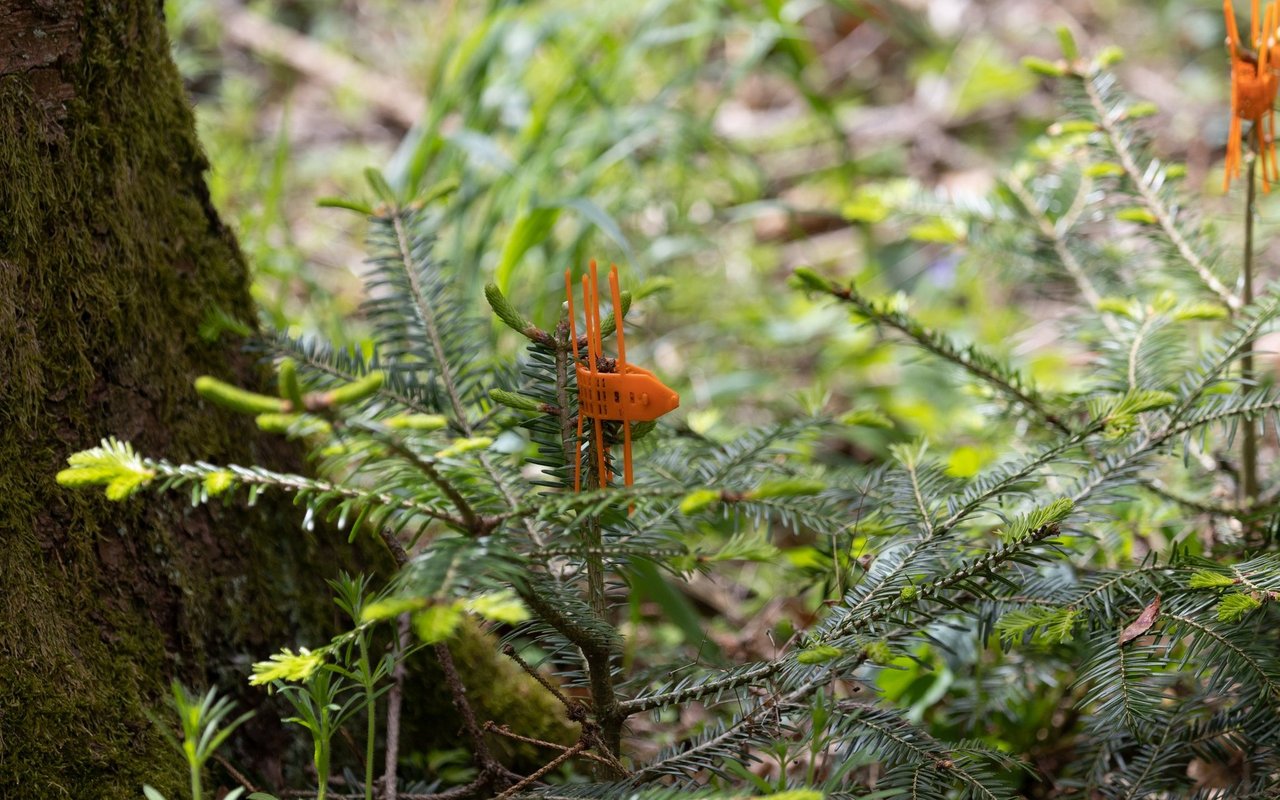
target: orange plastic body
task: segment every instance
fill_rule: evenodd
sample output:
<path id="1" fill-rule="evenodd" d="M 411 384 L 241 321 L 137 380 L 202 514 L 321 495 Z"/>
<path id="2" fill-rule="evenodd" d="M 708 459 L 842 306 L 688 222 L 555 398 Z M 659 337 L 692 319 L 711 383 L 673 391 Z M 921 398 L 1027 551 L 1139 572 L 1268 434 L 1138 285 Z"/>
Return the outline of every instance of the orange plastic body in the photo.
<path id="1" fill-rule="evenodd" d="M 1280 7 L 1273 1 L 1260 13 L 1259 0 L 1252 0 L 1250 51 L 1242 47 L 1233 7 L 1232 0 L 1224 0 L 1224 10 L 1231 64 L 1231 95 L 1232 111 L 1224 172 L 1224 192 L 1232 179 L 1239 176 L 1242 157 L 1242 121 L 1249 121 L 1261 168 L 1261 181 L 1264 191 L 1269 191 L 1269 183 L 1280 178 L 1275 149 L 1276 117 L 1274 107 L 1280 82 L 1276 69 L 1278 53 L 1274 53 L 1276 28 L 1280 25 Z"/>
<path id="2" fill-rule="evenodd" d="M 578 364 L 577 371 L 580 412 L 589 417 L 630 422 L 654 420 L 678 407 L 679 401 L 678 393 L 664 385 L 652 372 L 627 364 L 625 374 L 593 372 L 587 367 Z"/>
<path id="3" fill-rule="evenodd" d="M 597 471 L 603 489 L 611 480 L 605 454 L 602 424 L 605 420 L 622 422 L 625 485 L 633 484 L 632 448 L 630 423 L 654 420 L 679 406 L 679 395 L 660 381 L 653 373 L 628 363 L 626 359 L 624 326 L 621 311 L 622 307 L 616 266 L 612 266 L 609 277 L 612 303 L 616 320 L 617 357 L 612 371 L 604 371 L 597 266 L 593 260 L 582 280 L 582 294 L 585 325 L 586 354 L 585 361 L 580 355 L 574 315 L 571 273 L 566 269 L 565 277 L 572 345 L 578 388 L 578 439 L 582 442 L 585 419 L 592 419 Z M 581 468 L 579 458 L 575 463 L 575 491 L 581 491 Z"/>

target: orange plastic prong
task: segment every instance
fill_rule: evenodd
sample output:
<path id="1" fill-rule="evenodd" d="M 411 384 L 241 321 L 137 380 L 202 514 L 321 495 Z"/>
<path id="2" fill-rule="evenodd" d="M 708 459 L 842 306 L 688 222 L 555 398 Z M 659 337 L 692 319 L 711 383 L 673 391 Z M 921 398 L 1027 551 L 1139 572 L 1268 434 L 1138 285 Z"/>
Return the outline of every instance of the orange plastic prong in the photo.
<path id="1" fill-rule="evenodd" d="M 595 392 L 599 373 L 597 366 L 601 354 L 599 334 L 599 297 L 596 282 L 596 265 L 594 260 L 590 262 L 588 274 L 583 276 L 584 313 L 587 321 L 586 334 L 588 345 L 588 372 L 591 378 L 591 390 Z M 597 488 L 607 488 L 609 481 L 604 446 L 602 423 L 600 415 L 592 415 L 597 474 Z M 581 385 L 580 387 L 580 410 L 581 408 Z"/>
<path id="2" fill-rule="evenodd" d="M 568 323 L 575 373 L 578 364 L 579 356 L 574 307 L 573 302 L 573 289 L 571 275 L 571 270 L 567 268 L 564 274 L 565 280 Z M 583 438 L 583 424 L 582 411 L 579 404 L 577 419 L 577 436 L 574 449 L 574 491 L 578 494 L 581 490 L 581 446 Z"/>
<path id="3" fill-rule="evenodd" d="M 628 375 L 628 371 L 625 352 L 625 339 L 624 324 L 617 266 L 611 264 L 610 279 L 611 298 L 615 320 L 615 331 L 618 351 L 617 372 L 624 376 Z M 634 483 L 632 456 L 632 447 L 629 415 L 624 412 L 622 419 L 624 446 L 624 485 L 629 487 Z"/>

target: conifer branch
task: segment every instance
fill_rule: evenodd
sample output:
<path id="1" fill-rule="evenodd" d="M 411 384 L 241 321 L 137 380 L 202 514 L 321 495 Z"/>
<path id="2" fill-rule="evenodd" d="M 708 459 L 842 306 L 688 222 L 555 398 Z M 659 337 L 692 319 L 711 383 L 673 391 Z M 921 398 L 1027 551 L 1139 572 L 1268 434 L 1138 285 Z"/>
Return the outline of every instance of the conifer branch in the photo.
<path id="1" fill-rule="evenodd" d="M 412 290 L 412 297 L 434 353 L 437 373 L 446 390 L 455 421 L 465 436 L 472 436 L 472 429 L 452 374 L 452 366 L 444 347 L 434 310 L 426 299 L 426 292 L 419 280 L 403 216 L 400 212 L 394 212 L 392 218 L 400 257 L 406 277 Z"/>
<path id="2" fill-rule="evenodd" d="M 1082 87 L 1091 105 L 1098 125 L 1107 136 L 1111 147 L 1126 175 L 1137 190 L 1144 205 L 1154 218 L 1178 254 L 1195 272 L 1206 287 L 1214 294 L 1233 312 L 1239 311 L 1244 305 L 1213 273 L 1183 235 L 1177 224 L 1174 214 L 1164 203 L 1157 192 L 1148 183 L 1124 137 L 1117 123 L 1117 118 L 1107 107 L 1092 77 L 1084 75 L 1081 80 Z"/>

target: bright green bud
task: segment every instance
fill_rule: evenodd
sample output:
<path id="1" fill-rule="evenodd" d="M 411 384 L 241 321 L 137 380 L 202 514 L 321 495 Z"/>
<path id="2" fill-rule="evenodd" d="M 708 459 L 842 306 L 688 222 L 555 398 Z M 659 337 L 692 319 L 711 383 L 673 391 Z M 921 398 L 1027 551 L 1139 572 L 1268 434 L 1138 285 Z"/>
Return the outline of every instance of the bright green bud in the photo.
<path id="1" fill-rule="evenodd" d="M 1131 207 L 1119 210 L 1116 214 L 1116 218 L 1120 220 L 1145 224 L 1153 224 L 1158 221 L 1154 214 L 1147 209 L 1140 207 Z"/>
<path id="2" fill-rule="evenodd" d="M 1238 593 L 1232 593 L 1223 597 L 1218 606 L 1217 613 L 1218 620 L 1222 622 L 1237 622 L 1253 610 L 1261 606 L 1262 602 L 1250 594 Z"/>
<path id="3" fill-rule="evenodd" d="M 1084 171 L 1085 175 L 1092 178 L 1107 177 L 1117 177 L 1124 174 L 1124 169 L 1122 165 L 1112 162 L 1102 162 L 1089 165 Z"/>
<path id="4" fill-rule="evenodd" d="M 516 393 L 498 389 L 490 389 L 489 394 L 490 398 L 498 403 L 511 408 L 524 411 L 537 412 L 542 410 L 543 404 L 538 400 Z"/>
<path id="5" fill-rule="evenodd" d="M 375 370 L 356 381 L 329 391 L 323 397 L 323 403 L 325 407 L 346 405 L 358 402 L 371 396 L 381 389 L 385 379 L 385 374 L 379 370 Z"/>
<path id="6" fill-rule="evenodd" d="M 1048 61 L 1040 58 L 1028 56 L 1022 59 L 1022 65 L 1032 72 L 1045 77 L 1061 77 L 1066 74 L 1066 67 L 1062 64 Z"/>
<path id="7" fill-rule="evenodd" d="M 1108 68 L 1114 66 L 1124 60 L 1125 56 L 1125 52 L 1120 47 L 1112 45 L 1106 48 L 1097 55 L 1096 62 L 1101 68 Z"/>
<path id="8" fill-rule="evenodd" d="M 1079 134 L 1089 134 L 1098 130 L 1098 126 L 1095 122 L 1087 120 L 1066 120 L 1052 124 L 1048 130 L 1051 135 L 1057 136 Z"/>
<path id="9" fill-rule="evenodd" d="M 299 409 L 303 407 L 302 394 L 297 375 L 296 362 L 291 358 L 285 358 L 280 363 L 278 372 L 279 388 L 281 397 L 289 401 L 294 409 Z"/>
<path id="10" fill-rule="evenodd" d="M 371 602 L 363 608 L 360 622 L 380 621 L 394 618 L 404 613 L 420 610 L 426 607 L 425 599 L 416 598 L 391 598 Z"/>
<path id="11" fill-rule="evenodd" d="M 522 315 L 510 302 L 501 291 L 496 283 L 488 283 L 485 287 L 485 295 L 488 302 L 497 317 L 513 330 L 532 340 L 544 339 L 547 335 Z"/>
<path id="12" fill-rule="evenodd" d="M 1235 585 L 1236 581 L 1230 577 L 1214 572 L 1207 570 L 1198 570 L 1192 574 L 1189 580 L 1189 587 L 1193 589 L 1214 588 L 1218 588 L 1229 587 Z"/>
<path id="13" fill-rule="evenodd" d="M 419 637 L 424 643 L 431 644 L 438 643 L 450 638 L 462 619 L 463 613 L 460 603 L 432 605 L 413 615 L 412 622 Z"/>
<path id="14" fill-rule="evenodd" d="M 439 451 L 435 454 L 435 458 L 442 459 L 452 458 L 473 451 L 488 448 L 494 441 L 488 437 L 474 437 L 472 438 L 463 438 L 455 440 L 450 446 Z"/>
<path id="15" fill-rule="evenodd" d="M 721 499 L 721 492 L 711 489 L 701 489 L 687 494 L 680 503 L 680 511 L 687 516 L 700 512 Z"/>
<path id="16" fill-rule="evenodd" d="M 216 404 L 237 412 L 248 414 L 282 413 L 288 410 L 288 403 L 283 399 L 259 394 L 236 387 L 210 376 L 201 376 L 195 380 L 195 389 L 200 396 Z"/>
<path id="17" fill-rule="evenodd" d="M 307 681 L 323 664 L 325 656 L 321 653 L 313 653 L 305 647 L 295 654 L 289 648 L 285 648 L 279 653 L 270 656 L 268 661 L 255 663 L 252 668 L 253 673 L 248 681 L 252 685 L 265 685 L 277 680 L 296 682 L 301 683 Z"/>
<path id="18" fill-rule="evenodd" d="M 615 309 L 602 322 L 600 328 L 600 333 L 601 337 L 607 337 L 611 335 L 615 332 L 617 325 L 617 313 Z M 629 311 L 632 304 L 632 294 L 626 290 L 620 293 L 619 299 L 622 306 L 621 315 L 624 319 Z"/>
<path id="19" fill-rule="evenodd" d="M 755 489 L 748 492 L 744 495 L 744 499 L 753 500 L 759 500 L 779 497 L 798 496 L 818 494 L 825 489 L 825 484 L 819 481 L 800 479 L 791 479 L 765 482 Z"/>
<path id="20" fill-rule="evenodd" d="M 903 587 L 900 592 L 900 599 L 905 602 L 912 602 L 918 597 L 919 593 L 916 587 L 911 585 Z"/>
<path id="21" fill-rule="evenodd" d="M 299 414 L 261 414 L 256 417 L 255 421 L 259 429 L 269 433 L 286 434 L 293 430 L 304 417 Z M 308 425 L 304 430 L 298 431 L 299 435 L 318 433 L 331 433 L 332 427 L 328 422 L 311 416 L 308 420 Z"/>
<path id="22" fill-rule="evenodd" d="M 255 421 L 260 430 L 270 433 L 282 434 L 287 433 L 290 427 L 300 419 L 300 414 L 284 414 L 272 413 L 270 414 L 261 414 L 256 417 Z"/>
<path id="23" fill-rule="evenodd" d="M 863 651 L 867 661 L 874 664 L 878 664 L 882 665 L 887 664 L 893 659 L 893 652 L 887 643 L 883 641 L 875 641 L 867 644 Z"/>
<path id="24" fill-rule="evenodd" d="M 230 472 L 226 470 L 218 470 L 208 474 L 204 479 L 203 483 L 206 492 L 211 498 L 222 494 L 228 490 L 233 485 L 234 479 L 234 475 Z"/>
<path id="25" fill-rule="evenodd" d="M 825 278 L 810 268 L 806 267 L 801 267 L 794 270 L 793 274 L 804 287 L 814 291 L 831 292 L 833 287 L 831 283 Z"/>
<path id="26" fill-rule="evenodd" d="M 496 622 L 514 625 L 529 619 L 529 613 L 520 600 L 511 590 L 505 589 L 500 591 L 483 594 L 465 601 L 464 606 L 467 610 L 485 619 Z"/>
<path id="27" fill-rule="evenodd" d="M 839 422 L 844 425 L 888 429 L 893 429 L 893 422 L 883 413 L 875 409 L 856 409 L 846 413 L 839 418 Z"/>
<path id="28" fill-rule="evenodd" d="M 383 420 L 383 424 L 392 429 L 426 431 L 438 430 L 447 427 L 448 423 L 447 418 L 441 415 L 427 414 L 405 414 L 391 417 Z"/>
<path id="29" fill-rule="evenodd" d="M 1139 119 L 1155 115 L 1159 112 L 1159 108 L 1155 103 L 1147 101 L 1136 103 L 1128 108 L 1125 115 L 1130 119 Z"/>
<path id="30" fill-rule="evenodd" d="M 841 656 L 843 652 L 840 648 L 828 645 L 824 645 L 805 649 L 800 652 L 797 656 L 797 661 L 802 664 L 812 665 L 826 662 Z"/>
<path id="31" fill-rule="evenodd" d="M 1069 60 L 1074 60 L 1079 57 L 1079 51 L 1073 35 L 1069 29 L 1065 26 L 1061 26 L 1056 30 L 1064 57 Z"/>

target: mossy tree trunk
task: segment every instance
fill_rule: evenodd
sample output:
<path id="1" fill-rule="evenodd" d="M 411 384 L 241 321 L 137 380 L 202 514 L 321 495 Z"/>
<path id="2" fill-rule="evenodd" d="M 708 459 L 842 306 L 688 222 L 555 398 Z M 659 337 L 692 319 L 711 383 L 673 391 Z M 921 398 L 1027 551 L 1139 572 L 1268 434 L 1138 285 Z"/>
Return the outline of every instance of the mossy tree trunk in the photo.
<path id="1" fill-rule="evenodd" d="M 275 451 L 246 420 L 203 404 L 191 388 L 197 374 L 214 374 L 244 386 L 263 378 L 235 343 L 203 338 L 201 324 L 223 314 L 253 325 L 247 268 L 235 242 L 211 205 L 203 176 L 208 166 L 195 137 L 192 113 L 171 59 L 158 0 L 7 0 L 0 4 L 0 797 L 135 799 L 146 781 L 175 798 L 185 796 L 177 759 L 148 720 L 173 675 L 196 685 L 243 686 L 247 664 L 289 643 L 319 643 L 340 626 L 324 582 L 347 557 L 344 537 L 307 537 L 286 498 L 276 506 L 191 508 L 179 498 L 146 497 L 111 505 L 97 493 L 66 491 L 53 482 L 68 455 L 113 434 L 153 456 L 288 467 L 289 454 Z M 552 739 L 572 740 L 559 706 L 496 652 L 491 640 L 469 632 L 461 653 L 481 714 Z M 405 705 L 411 720 L 457 745 L 451 704 L 436 685 Z M 264 725 L 241 751 L 261 755 L 253 773 L 279 784 L 278 754 L 289 748 Z M 441 741 L 427 733 L 417 745 Z"/>
<path id="2" fill-rule="evenodd" d="M 246 266 L 233 238 L 212 209 L 203 176 L 207 165 L 194 134 L 192 113 L 170 57 L 158 0 L 8 0 L 0 5 L 0 788 L 0 796 L 29 798 L 137 798 L 146 780 L 181 798 L 175 758 L 146 717 L 174 674 L 194 684 L 243 682 L 244 664 L 289 642 L 298 630 L 335 629 L 324 578 L 332 575 L 333 557 L 304 535 L 287 500 L 275 511 L 189 507 L 178 498 L 109 504 L 98 493 L 64 491 L 53 482 L 67 455 L 114 433 L 146 452 L 171 458 L 281 464 L 243 420 L 205 406 L 190 389 L 194 377 L 205 372 L 250 385 L 261 377 L 235 343 L 202 339 L 200 325 L 220 312 L 253 324 Z M 235 677 L 217 671 L 233 664 L 241 670 Z M 263 740 L 260 751 L 281 749 Z"/>

